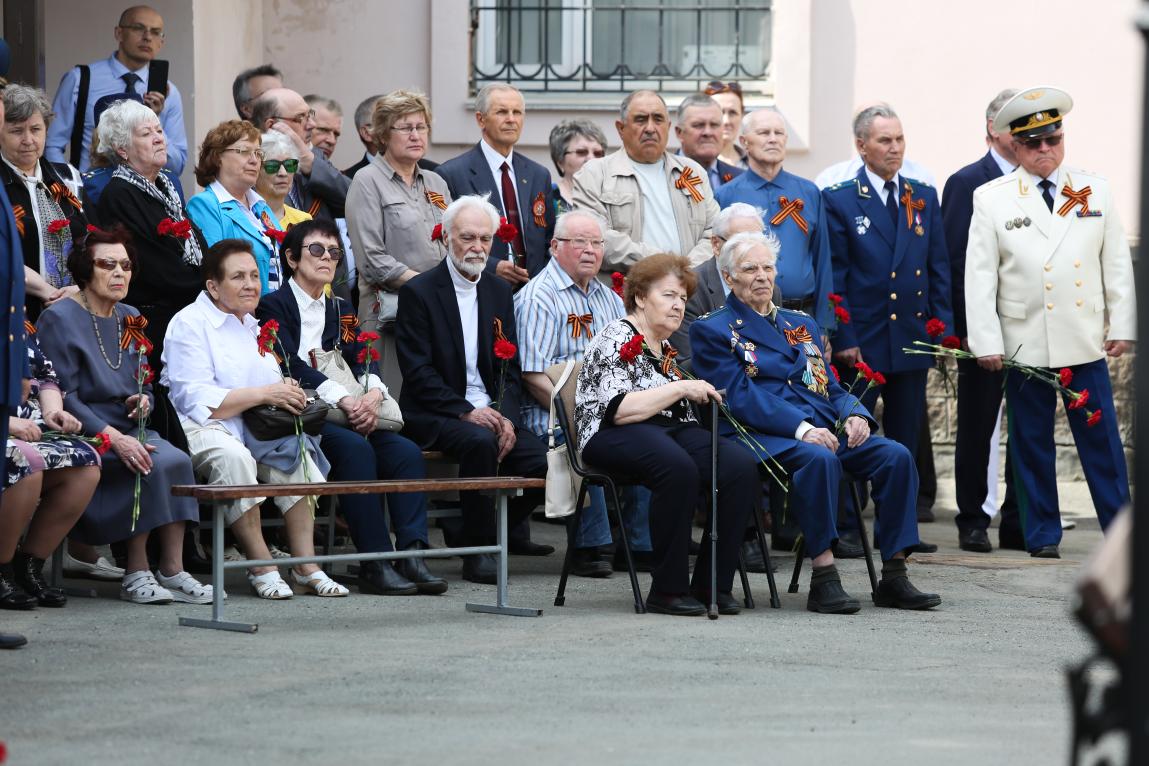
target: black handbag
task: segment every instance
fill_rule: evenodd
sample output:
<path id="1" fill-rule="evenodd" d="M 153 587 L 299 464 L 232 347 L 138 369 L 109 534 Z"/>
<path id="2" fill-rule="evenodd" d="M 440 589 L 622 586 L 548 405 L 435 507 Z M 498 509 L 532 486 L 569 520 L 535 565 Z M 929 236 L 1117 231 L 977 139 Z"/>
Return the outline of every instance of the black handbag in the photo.
<path id="1" fill-rule="evenodd" d="M 254 439 L 261 441 L 271 441 L 296 434 L 296 416 L 288 410 L 270 405 L 258 405 L 243 412 L 242 417 L 245 427 Z M 306 407 L 298 417 L 302 420 L 302 431 L 309 435 L 318 436 L 327 418 L 328 405 L 317 394 L 315 390 L 305 389 L 307 400 Z"/>

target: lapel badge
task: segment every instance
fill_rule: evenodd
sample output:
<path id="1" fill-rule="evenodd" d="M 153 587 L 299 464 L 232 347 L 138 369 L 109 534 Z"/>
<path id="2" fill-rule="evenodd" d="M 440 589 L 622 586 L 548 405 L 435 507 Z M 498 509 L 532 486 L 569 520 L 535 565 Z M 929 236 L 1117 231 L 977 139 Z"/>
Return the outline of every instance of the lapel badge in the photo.
<path id="1" fill-rule="evenodd" d="M 745 369 L 748 376 L 753 377 L 757 376 L 759 370 L 755 364 L 748 364 Z"/>
<path id="2" fill-rule="evenodd" d="M 1013 221 L 1008 219 L 1005 223 L 1005 229 L 1008 231 L 1013 229 Z"/>
<path id="3" fill-rule="evenodd" d="M 862 186 L 861 189 L 862 193 L 867 194 L 869 193 L 869 188 L 866 186 Z"/>
<path id="4" fill-rule="evenodd" d="M 736 321 L 737 326 L 738 325 L 742 325 L 743 324 L 743 320 L 740 318 L 739 317 Z"/>
<path id="5" fill-rule="evenodd" d="M 1032 222 L 1030 218 L 1028 216 L 1023 219 L 1022 224 L 1026 227 L 1030 226 Z"/>
<path id="6" fill-rule="evenodd" d="M 855 216 L 856 231 L 858 235 L 863 235 L 867 232 L 871 222 L 868 216 Z"/>
<path id="7" fill-rule="evenodd" d="M 924 236 L 924 228 L 919 224 L 915 226 L 914 232 L 918 236 Z"/>
<path id="8" fill-rule="evenodd" d="M 747 342 L 744 344 L 744 348 L 748 351 L 754 351 L 756 348 L 755 344 L 751 342 Z"/>

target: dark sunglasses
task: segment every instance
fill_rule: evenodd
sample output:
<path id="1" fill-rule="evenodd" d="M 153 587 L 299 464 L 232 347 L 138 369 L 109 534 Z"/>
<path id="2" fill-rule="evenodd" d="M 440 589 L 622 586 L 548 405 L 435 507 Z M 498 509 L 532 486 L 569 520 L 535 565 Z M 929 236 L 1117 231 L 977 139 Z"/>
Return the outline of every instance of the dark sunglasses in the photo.
<path id="1" fill-rule="evenodd" d="M 298 170 L 299 164 L 299 159 L 287 159 L 283 160 L 264 160 L 262 164 L 264 171 L 270 175 L 277 174 L 281 166 L 289 173 L 294 173 Z"/>
<path id="2" fill-rule="evenodd" d="M 1062 133 L 1052 135 L 1022 139 L 1018 139 L 1027 149 L 1034 150 L 1039 150 L 1043 143 L 1052 148 L 1060 145 L 1064 137 Z"/>
<path id="3" fill-rule="evenodd" d="M 564 155 L 573 154 L 579 157 L 586 157 L 592 153 L 590 149 L 584 147 L 576 150 L 569 150 L 564 152 Z M 593 151 L 593 156 L 596 158 L 601 158 L 605 156 L 604 150 L 601 149 Z"/>
<path id="4" fill-rule="evenodd" d="M 343 259 L 345 253 L 342 248 L 334 245 L 326 248 L 322 243 L 314 242 L 304 247 L 314 258 L 322 259 L 325 255 L 334 262 L 338 262 Z"/>
<path id="5" fill-rule="evenodd" d="M 704 90 L 705 94 L 711 96 L 722 93 L 729 92 L 737 95 L 741 100 L 742 94 L 742 90 L 741 85 L 737 82 L 724 83 L 720 81 L 715 80 L 709 82 Z"/>
<path id="6" fill-rule="evenodd" d="M 113 271 L 118 267 L 125 272 L 132 272 L 132 263 L 130 259 L 119 259 L 102 257 L 93 259 L 93 265 L 101 269 L 109 272 Z"/>

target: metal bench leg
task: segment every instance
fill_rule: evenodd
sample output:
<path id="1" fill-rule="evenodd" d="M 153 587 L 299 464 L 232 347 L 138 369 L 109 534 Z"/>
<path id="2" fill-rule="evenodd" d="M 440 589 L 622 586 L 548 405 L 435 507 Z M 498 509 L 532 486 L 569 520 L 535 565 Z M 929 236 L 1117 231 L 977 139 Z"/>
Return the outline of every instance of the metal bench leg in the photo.
<path id="1" fill-rule="evenodd" d="M 499 551 L 497 586 L 497 597 L 495 605 L 467 603 L 465 607 L 467 611 L 497 614 L 512 616 L 529 616 L 536 617 L 542 615 L 542 610 L 535 608 L 512 607 L 507 605 L 508 542 L 507 517 L 508 496 L 505 490 L 498 490 L 496 494 L 497 516 L 497 536 Z"/>
<path id="2" fill-rule="evenodd" d="M 622 510 L 621 502 L 616 486 L 612 481 L 604 490 L 609 489 L 613 503 L 619 531 L 619 540 L 617 544 L 622 546 L 626 562 L 634 599 L 635 613 L 640 614 L 646 614 L 645 605 L 629 545 Z"/>
<path id="3" fill-rule="evenodd" d="M 800 539 L 798 545 L 796 552 L 796 560 L 788 590 L 791 594 L 799 592 L 799 579 L 803 564 L 805 553 L 805 546 L 804 539 Z"/>
<path id="4" fill-rule="evenodd" d="M 229 622 L 223 620 L 224 583 L 224 535 L 225 523 L 222 506 L 215 503 L 213 511 L 212 576 L 213 596 L 211 619 L 179 617 L 179 626 L 197 627 L 246 633 L 255 633 L 258 629 L 258 624 Z"/>
<path id="5" fill-rule="evenodd" d="M 850 486 L 855 512 L 855 517 L 859 530 L 872 590 L 871 593 L 872 599 L 876 599 L 876 593 L 878 585 L 878 580 L 872 556 L 872 546 L 862 516 L 862 506 L 860 493 L 857 481 L 851 481 Z"/>
<path id="6" fill-rule="evenodd" d="M 587 490 L 586 482 L 582 482 L 574 513 L 567 520 L 566 526 L 567 536 L 567 544 L 557 592 L 554 602 L 554 606 L 563 606 L 565 602 L 565 590 L 570 570 L 572 565 L 577 533 L 582 518 L 582 506 Z"/>

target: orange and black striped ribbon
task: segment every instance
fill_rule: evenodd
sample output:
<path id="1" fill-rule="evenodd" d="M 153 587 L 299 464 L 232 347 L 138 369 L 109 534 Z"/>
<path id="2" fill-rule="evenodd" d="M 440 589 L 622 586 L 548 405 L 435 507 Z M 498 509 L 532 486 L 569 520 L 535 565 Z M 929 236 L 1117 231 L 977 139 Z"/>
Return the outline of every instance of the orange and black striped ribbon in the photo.
<path id="1" fill-rule="evenodd" d="M 124 332 L 119 346 L 123 349 L 128 349 L 134 346 L 141 345 L 148 346 L 150 343 L 142 331 L 147 327 L 148 321 L 144 316 L 140 315 L 130 316 L 125 317 L 124 324 Z"/>
<path id="2" fill-rule="evenodd" d="M 62 205 L 65 200 L 76 210 L 83 209 L 79 201 L 65 185 L 59 182 L 53 182 L 48 188 L 53 197 L 57 203 Z"/>
<path id="3" fill-rule="evenodd" d="M 308 210 L 309 215 L 315 218 L 318 214 L 320 210 L 322 203 L 320 199 L 316 199 L 312 201 L 312 202 Z"/>
<path id="4" fill-rule="evenodd" d="M 27 214 L 25 208 L 19 204 L 14 204 L 12 207 L 16 226 L 20 237 L 25 237 L 25 229 L 24 220 Z"/>
<path id="5" fill-rule="evenodd" d="M 770 222 L 772 226 L 777 226 L 781 224 L 788 218 L 792 218 L 803 234 L 808 236 L 809 231 L 809 227 L 808 223 L 800 213 L 804 208 L 804 201 L 799 198 L 791 200 L 784 196 L 779 196 L 779 203 L 782 209 L 772 218 Z"/>
<path id="6" fill-rule="evenodd" d="M 496 317 L 493 321 L 494 331 L 494 337 L 495 341 L 503 340 L 507 340 L 502 328 L 502 323 L 500 318 Z"/>
<path id="7" fill-rule="evenodd" d="M 447 209 L 447 204 L 443 195 L 433 191 L 427 190 L 425 194 L 427 201 L 434 206 L 442 210 Z"/>
<path id="8" fill-rule="evenodd" d="M 1060 193 L 1069 199 L 1057 210 L 1058 215 L 1063 217 L 1067 215 L 1075 206 L 1080 205 L 1084 214 L 1089 212 L 1088 198 L 1091 193 L 1091 187 L 1087 186 L 1075 192 L 1070 186 L 1066 185 Z"/>
<path id="9" fill-rule="evenodd" d="M 592 338 L 593 334 L 591 328 L 593 317 L 591 313 L 580 315 L 569 313 L 567 320 L 572 329 L 572 339 L 576 339 L 583 333 L 587 339 Z"/>
<path id="10" fill-rule="evenodd" d="M 25 319 L 24 322 L 24 328 L 26 336 L 33 336 L 36 332 L 36 328 L 29 320 Z"/>
<path id="11" fill-rule="evenodd" d="M 680 190 L 685 190 L 690 196 L 695 203 L 701 203 L 704 198 L 702 192 L 698 189 L 702 184 L 702 179 L 694 173 L 690 167 L 685 167 L 675 182 L 675 187 Z"/>
<path id="12" fill-rule="evenodd" d="M 914 200 L 912 196 L 912 190 L 907 186 L 905 193 L 900 199 L 906 210 L 907 228 L 913 227 L 914 212 L 923 210 L 925 206 L 925 201 L 921 199 Z"/>
<path id="13" fill-rule="evenodd" d="M 668 377 L 672 375 L 682 379 L 682 374 L 674 361 L 675 357 L 679 354 L 677 350 L 671 346 L 665 346 L 661 364 L 661 370 L 663 375 Z"/>
<path id="14" fill-rule="evenodd" d="M 345 314 L 340 316 L 339 322 L 340 322 L 341 341 L 345 343 L 351 343 L 355 341 L 356 337 L 355 331 L 359 326 L 359 320 L 354 314 Z"/>

